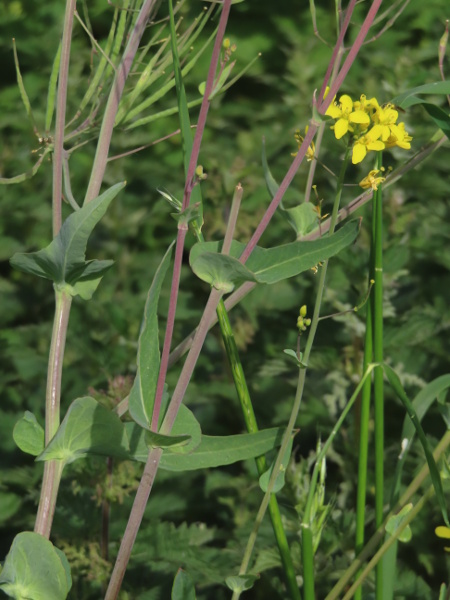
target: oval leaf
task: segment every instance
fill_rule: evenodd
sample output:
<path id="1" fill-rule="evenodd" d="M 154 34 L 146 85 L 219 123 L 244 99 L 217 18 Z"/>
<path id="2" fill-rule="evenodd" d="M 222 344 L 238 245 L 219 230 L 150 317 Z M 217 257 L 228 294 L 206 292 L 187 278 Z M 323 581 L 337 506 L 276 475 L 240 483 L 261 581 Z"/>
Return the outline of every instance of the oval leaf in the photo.
<path id="1" fill-rule="evenodd" d="M 183 569 L 179 569 L 175 577 L 172 589 L 171 600 L 196 600 L 195 588 L 191 578 Z"/>
<path id="2" fill-rule="evenodd" d="M 397 537 L 396 534 L 397 530 L 402 524 L 410 511 L 414 506 L 410 503 L 405 505 L 399 513 L 389 518 L 385 528 L 387 532 L 392 536 L 396 536 L 399 541 L 405 543 L 410 541 L 412 537 L 412 533 L 411 529 L 409 525 L 406 526 L 401 533 Z"/>
<path id="3" fill-rule="evenodd" d="M 193 271 L 198 277 L 220 291 L 227 293 L 231 292 L 236 287 L 247 281 L 257 282 L 257 280 L 252 272 L 244 265 L 240 263 L 237 259 L 230 256 L 211 252 L 200 252 L 194 259 L 191 250 L 190 264 Z M 195 244 L 198 246 L 204 244 Z"/>
<path id="4" fill-rule="evenodd" d="M 30 532 L 22 532 L 17 535 L 6 558 L 3 569 L 0 575 L 0 589 L 9 596 L 18 599 L 31 598 L 35 600 L 65 600 L 72 585 L 70 574 L 70 568 L 67 560 L 62 552 L 54 547 L 51 542 L 39 534 Z"/>
<path id="5" fill-rule="evenodd" d="M 71 405 L 65 417 L 55 435 L 43 452 L 35 460 L 42 461 L 54 459 L 64 461 L 68 464 L 89 454 L 93 454 L 125 458 L 129 458 L 128 442 L 124 427 L 118 416 L 90 397 L 83 397 L 75 400 Z"/>
<path id="6" fill-rule="evenodd" d="M 37 422 L 36 418 L 32 412 L 25 411 L 24 415 L 16 424 L 13 430 L 13 438 L 17 446 L 24 452 L 36 456 L 43 452 L 45 444 L 45 435 L 44 430 L 41 425 Z"/>
<path id="7" fill-rule="evenodd" d="M 259 577 L 258 575 L 244 574 L 246 575 L 231 576 L 226 579 L 226 586 L 234 592 L 240 593 L 246 590 L 251 589 L 256 581 Z"/>

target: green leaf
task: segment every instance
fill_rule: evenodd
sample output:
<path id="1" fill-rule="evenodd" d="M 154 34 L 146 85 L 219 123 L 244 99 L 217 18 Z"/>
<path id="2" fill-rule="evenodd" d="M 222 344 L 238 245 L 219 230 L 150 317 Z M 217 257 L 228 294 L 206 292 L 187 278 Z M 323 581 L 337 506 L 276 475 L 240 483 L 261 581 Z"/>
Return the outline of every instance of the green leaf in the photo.
<path id="1" fill-rule="evenodd" d="M 297 240 L 318 228 L 318 215 L 315 206 L 312 202 L 305 202 L 297 206 L 290 208 L 286 208 L 281 200 L 280 205 L 280 210 L 296 233 Z M 278 191 L 279 185 L 273 177 L 268 164 L 265 149 L 265 142 L 263 139 L 262 152 L 262 161 L 266 185 L 272 199 Z"/>
<path id="2" fill-rule="evenodd" d="M 22 532 L 17 535 L 6 558 L 3 568 L 0 574 L 0 589 L 9 596 L 19 600 L 64 600 L 67 596 L 72 584 L 69 565 L 63 553 L 54 547 L 51 542 L 39 534 L 30 532 Z"/>
<path id="3" fill-rule="evenodd" d="M 416 413 L 418 420 L 420 423 L 432 404 L 439 396 L 444 391 L 450 387 L 450 375 L 444 375 L 437 378 L 425 386 L 417 395 L 412 402 L 413 407 Z M 405 416 L 401 435 L 402 445 L 402 450 L 396 468 L 392 493 L 391 504 L 394 505 L 397 501 L 400 493 L 401 485 L 401 477 L 405 461 L 415 435 L 415 427 L 409 416 Z"/>
<path id="4" fill-rule="evenodd" d="M 392 103 L 401 107 L 402 108 L 407 108 L 416 103 L 414 96 L 417 94 L 450 95 L 450 81 L 440 81 L 419 86 L 411 89 L 396 97 L 392 101 Z"/>
<path id="5" fill-rule="evenodd" d="M 129 458 L 129 448 L 124 426 L 117 415 L 106 408 L 90 397 L 82 397 L 72 402 L 66 415 L 55 435 L 43 452 L 35 460 L 42 461 L 55 459 L 63 461 L 68 464 L 89 454 L 93 454 L 123 458 Z"/>
<path id="6" fill-rule="evenodd" d="M 226 578 L 226 586 L 234 592 L 242 592 L 252 588 L 257 579 L 259 579 L 259 575 L 245 574 L 246 575 L 231 576 Z"/>
<path id="7" fill-rule="evenodd" d="M 191 578 L 183 569 L 179 569 L 175 577 L 172 589 L 171 600 L 196 600 L 195 588 Z"/>
<path id="8" fill-rule="evenodd" d="M 299 368 L 307 368 L 308 365 L 302 361 L 303 354 L 301 352 L 300 354 L 300 360 L 297 354 L 297 352 L 291 349 L 284 349 L 283 352 L 294 359 L 296 363 Z"/>
<path id="9" fill-rule="evenodd" d="M 170 451 L 173 453 L 182 454 L 189 454 L 197 448 L 201 442 L 202 438 L 202 434 L 200 425 L 193 413 L 188 407 L 183 404 L 180 407 L 171 431 L 171 435 L 188 435 L 190 439 L 189 443 L 184 445 L 170 447 Z"/>
<path id="10" fill-rule="evenodd" d="M 275 448 L 280 446 L 284 428 L 271 428 L 256 433 L 227 436 L 208 436 L 202 435 L 201 442 L 194 452 L 187 454 L 177 454 L 164 452 L 160 463 L 161 468 L 173 471 L 193 470 L 217 467 L 260 456 Z M 137 461 L 146 463 L 148 456 L 148 449 L 145 443 L 145 431 L 133 423 L 125 423 L 125 428 L 127 432 L 132 456 Z"/>
<path id="11" fill-rule="evenodd" d="M 10 261 L 13 267 L 19 270 L 52 280 L 61 287 L 67 284 L 74 286 L 78 281 L 89 281 L 97 278 L 110 268 L 112 261 L 85 261 L 85 253 L 88 239 L 95 226 L 104 215 L 110 203 L 125 185 L 125 183 L 118 183 L 92 201 L 70 215 L 64 222 L 59 233 L 47 247 L 37 252 L 31 253 L 15 253 Z"/>
<path id="12" fill-rule="evenodd" d="M 193 221 L 201 221 L 202 217 L 201 205 L 197 202 L 183 211 L 176 213 L 172 213 L 171 216 L 177 221 L 179 225 L 187 225 Z"/>
<path id="13" fill-rule="evenodd" d="M 382 365 L 391 386 L 403 404 L 415 428 L 423 448 L 429 468 L 431 481 L 435 490 L 437 500 L 441 510 L 445 524 L 450 527 L 447 513 L 446 502 L 442 486 L 441 478 L 434 459 L 430 445 L 422 427 L 419 419 L 412 403 L 407 396 L 397 375 L 392 368 L 385 364 Z"/>
<path id="14" fill-rule="evenodd" d="M 45 435 L 44 430 L 41 425 L 37 422 L 36 418 L 32 412 L 25 411 L 24 415 L 16 424 L 13 430 L 13 438 L 17 446 L 24 452 L 36 456 L 40 454 L 44 449 L 45 441 L 44 443 Z"/>
<path id="15" fill-rule="evenodd" d="M 157 308 L 162 285 L 170 263 L 173 245 L 172 243 L 163 258 L 155 274 L 147 296 L 142 326 L 138 344 L 137 363 L 137 373 L 129 397 L 129 411 L 133 419 L 142 427 L 150 429 L 160 363 L 160 354 L 158 332 L 158 323 Z"/>
<path id="16" fill-rule="evenodd" d="M 188 435 L 180 435 L 176 436 L 168 435 L 161 434 L 150 431 L 146 431 L 145 436 L 145 441 L 149 449 L 150 448 L 161 448 L 165 449 L 188 444 L 191 440 L 191 437 Z"/>
<path id="17" fill-rule="evenodd" d="M 291 456 L 293 441 L 293 437 L 288 444 L 281 463 L 279 472 L 275 481 L 275 483 L 272 489 L 272 493 L 276 493 L 284 487 L 285 483 L 285 476 L 286 470 Z M 272 475 L 275 464 L 274 460 L 269 469 L 260 476 L 259 480 L 259 484 L 263 492 L 267 493 L 269 481 Z"/>
<path id="18" fill-rule="evenodd" d="M 253 273 L 244 265 L 241 264 L 237 259 L 230 256 L 213 252 L 203 251 L 193 253 L 194 247 L 198 249 L 208 243 L 198 243 L 192 248 L 190 256 L 190 264 L 193 271 L 198 277 L 218 290 L 228 293 L 238 286 L 247 281 L 251 281 L 256 282 L 257 280 Z"/>
<path id="19" fill-rule="evenodd" d="M 360 220 L 352 220 L 331 236 L 327 236 L 313 241 L 296 242 L 268 249 L 264 249 L 257 246 L 252 253 L 245 265 L 248 270 L 259 283 L 272 284 L 287 278 L 292 277 L 312 268 L 319 263 L 335 255 L 354 241 L 358 234 L 360 226 Z M 205 242 L 195 244 L 191 250 L 190 257 L 191 266 L 197 262 L 203 254 L 208 253 L 208 260 L 211 254 L 221 251 L 223 242 Z M 231 257 L 240 257 L 246 245 L 233 240 L 230 252 Z M 215 256 L 223 256 L 219 254 Z"/>
<path id="20" fill-rule="evenodd" d="M 318 228 L 319 217 L 315 205 L 311 202 L 305 202 L 297 206 L 290 208 L 281 208 L 289 223 L 296 233 L 297 239 L 300 239 L 314 230 Z"/>
<path id="21" fill-rule="evenodd" d="M 410 503 L 405 505 L 397 515 L 394 515 L 389 518 L 385 528 L 386 530 L 391 536 L 395 536 L 397 530 L 402 524 L 410 511 L 414 506 Z M 396 538 L 400 541 L 405 543 L 410 541 L 412 537 L 411 527 L 408 524 L 398 537 Z"/>
<path id="22" fill-rule="evenodd" d="M 199 423 L 192 412 L 186 406 L 182 404 L 179 410 L 173 427 L 170 435 L 166 435 L 149 431 L 146 432 L 145 439 L 147 445 L 152 448 L 158 447 L 161 448 L 166 448 L 172 452 L 177 453 L 186 454 L 191 452 L 201 443 L 201 428 Z"/>
<path id="23" fill-rule="evenodd" d="M 422 106 L 428 113 L 438 128 L 450 139 L 450 115 L 440 108 L 435 105 L 430 103 L 422 102 Z"/>
<path id="24" fill-rule="evenodd" d="M 262 148 L 262 160 L 263 170 L 267 188 L 272 199 L 276 194 L 279 188 L 279 185 L 274 178 L 270 170 L 267 159 L 265 147 L 265 140 L 263 137 Z"/>

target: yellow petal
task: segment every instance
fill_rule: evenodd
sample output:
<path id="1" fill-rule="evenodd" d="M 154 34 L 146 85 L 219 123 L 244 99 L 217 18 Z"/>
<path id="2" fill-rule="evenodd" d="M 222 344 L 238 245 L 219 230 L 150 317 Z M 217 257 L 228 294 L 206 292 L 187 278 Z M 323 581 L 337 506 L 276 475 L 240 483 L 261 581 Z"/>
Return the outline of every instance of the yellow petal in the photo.
<path id="1" fill-rule="evenodd" d="M 348 120 L 344 119 L 339 119 L 336 123 L 334 128 L 336 139 L 340 139 L 347 133 L 348 129 Z"/>
<path id="2" fill-rule="evenodd" d="M 367 153 L 366 148 L 363 144 L 356 143 L 353 148 L 352 157 L 352 162 L 353 164 L 357 164 L 361 162 L 363 160 Z"/>
<path id="3" fill-rule="evenodd" d="M 385 144 L 381 141 L 380 140 L 376 141 L 373 141 L 368 143 L 367 145 L 367 149 L 377 151 L 382 150 L 385 148 Z"/>
<path id="4" fill-rule="evenodd" d="M 339 101 L 341 105 L 343 110 L 351 111 L 353 107 L 353 102 L 350 96 L 346 95 L 344 95 L 340 97 Z"/>
<path id="5" fill-rule="evenodd" d="M 325 114 L 335 119 L 340 117 L 342 113 L 341 109 L 339 107 L 332 103 L 327 109 Z"/>
<path id="6" fill-rule="evenodd" d="M 381 125 L 374 125 L 367 135 L 368 138 L 373 141 L 376 140 L 380 138 L 382 134 L 383 128 Z"/>
<path id="7" fill-rule="evenodd" d="M 353 112 L 349 115 L 349 121 L 355 123 L 364 124 L 368 124 L 370 123 L 370 119 L 369 115 L 362 110 L 358 110 Z"/>

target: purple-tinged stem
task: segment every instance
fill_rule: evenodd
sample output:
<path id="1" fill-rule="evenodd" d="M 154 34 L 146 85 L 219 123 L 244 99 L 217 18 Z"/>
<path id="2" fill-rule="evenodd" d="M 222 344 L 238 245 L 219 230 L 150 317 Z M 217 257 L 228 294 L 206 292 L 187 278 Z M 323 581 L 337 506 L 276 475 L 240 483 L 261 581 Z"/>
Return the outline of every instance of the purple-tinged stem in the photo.
<path id="1" fill-rule="evenodd" d="M 202 139 L 206 124 L 206 120 L 210 105 L 209 96 L 212 92 L 223 40 L 230 11 L 231 0 L 225 0 L 220 19 L 211 59 L 204 96 L 202 101 L 187 172 L 182 208 L 184 211 L 189 205 L 193 186 L 193 182 Z M 178 229 L 172 281 L 168 317 L 155 398 L 154 408 L 152 416 L 152 430 L 157 431 L 164 387 L 167 371 L 177 303 L 183 251 L 187 228 Z"/>
<path id="2" fill-rule="evenodd" d="M 342 68 L 337 76 L 335 82 L 331 85 L 329 93 L 326 98 L 324 98 L 319 107 L 319 113 L 324 114 L 326 110 L 332 102 L 334 97 L 340 88 L 352 65 L 372 25 L 376 15 L 381 5 L 382 0 L 374 0 L 369 10 L 362 26 L 345 60 Z"/>
<path id="3" fill-rule="evenodd" d="M 162 355 L 161 357 L 160 368 L 155 397 L 155 401 L 152 416 L 151 429 L 156 432 L 158 431 L 158 425 L 165 380 L 167 372 L 169 359 L 170 349 L 173 333 L 178 295 L 184 244 L 188 229 L 188 225 L 184 224 L 183 228 L 179 229 L 177 237 L 170 297 L 166 328 Z"/>
<path id="4" fill-rule="evenodd" d="M 123 90 L 141 39 L 146 27 L 149 17 L 151 11 L 155 5 L 157 0 L 145 0 L 137 19 L 130 37 L 121 62 L 117 70 L 105 110 L 90 179 L 85 199 L 85 204 L 96 198 L 99 194 L 107 163 L 109 150 L 116 116 L 119 103 L 122 96 Z"/>
<path id="5" fill-rule="evenodd" d="M 224 0 L 223 6 L 212 54 L 211 61 L 206 83 L 204 95 L 199 114 L 197 125 L 193 142 L 192 150 L 187 172 L 183 201 L 182 210 L 186 209 L 189 205 L 191 193 L 193 185 L 194 176 L 205 126 L 210 104 L 209 97 L 212 93 L 223 40 L 228 20 L 231 4 L 231 0 Z"/>
<path id="6" fill-rule="evenodd" d="M 333 71 L 338 60 L 340 61 L 341 50 L 343 46 L 343 41 L 357 0 L 351 0 L 351 1 L 347 9 L 345 18 L 337 40 L 333 50 L 333 54 L 327 69 L 320 92 L 318 99 L 319 104 L 322 103 L 326 89 Z M 330 97 L 333 99 L 335 94 Z"/>

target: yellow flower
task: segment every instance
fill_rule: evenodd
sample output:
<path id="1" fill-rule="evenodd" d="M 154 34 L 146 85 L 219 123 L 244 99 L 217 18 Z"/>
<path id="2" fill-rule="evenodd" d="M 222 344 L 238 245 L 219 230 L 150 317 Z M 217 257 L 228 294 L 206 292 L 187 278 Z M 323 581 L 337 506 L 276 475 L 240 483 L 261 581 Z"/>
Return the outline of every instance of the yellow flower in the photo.
<path id="1" fill-rule="evenodd" d="M 325 114 L 337 120 L 334 126 L 335 137 L 340 140 L 348 131 L 353 132 L 353 127 L 349 124 L 354 123 L 360 125 L 369 125 L 371 117 L 362 110 L 353 111 L 354 107 L 351 97 L 347 95 L 342 95 L 339 100 L 339 104 L 335 102 L 329 106 Z"/>
<path id="2" fill-rule="evenodd" d="M 357 164 L 361 162 L 369 151 L 373 150 L 377 151 L 385 149 L 385 144 L 380 139 L 382 132 L 382 128 L 380 125 L 376 125 L 364 135 L 357 139 L 353 147 L 352 158 L 352 163 Z"/>
<path id="3" fill-rule="evenodd" d="M 369 173 L 359 184 L 363 189 L 367 189 L 371 188 L 376 191 L 378 189 L 378 185 L 384 182 L 386 178 L 382 176 L 378 176 L 379 171 L 384 171 L 383 167 L 381 170 L 375 169 L 370 171 Z"/>
<path id="4" fill-rule="evenodd" d="M 398 111 L 394 109 L 393 105 L 389 104 L 384 107 L 378 107 L 372 118 L 374 123 L 379 124 L 382 128 L 382 132 L 381 137 L 382 141 L 387 141 L 391 135 L 392 130 L 398 118 Z"/>
<path id="5" fill-rule="evenodd" d="M 311 142 L 311 144 L 308 148 L 306 154 L 306 160 L 308 161 L 312 161 L 314 157 L 315 151 L 315 146 L 314 142 Z M 301 134 L 300 130 L 297 130 L 294 135 L 295 135 L 295 139 L 298 145 L 299 150 L 304 140 L 303 136 L 301 136 Z M 305 136 L 308 131 L 309 127 L 307 126 L 306 125 L 305 132 Z M 290 154 L 295 157 L 298 153 L 299 152 L 295 152 Z"/>
<path id="6" fill-rule="evenodd" d="M 450 528 L 449 528 L 445 526 L 439 526 L 435 528 L 435 534 L 439 537 L 445 539 L 450 539 Z M 448 552 L 450 552 L 450 548 L 446 547 L 443 549 Z"/>
<path id="7" fill-rule="evenodd" d="M 385 142 L 386 147 L 390 147 L 397 146 L 403 149 L 410 149 L 411 145 L 410 143 L 413 138 L 406 132 L 405 128 L 405 124 L 402 122 L 398 124 L 390 126 L 390 134 L 389 138 Z"/>
<path id="8" fill-rule="evenodd" d="M 370 114 L 375 110 L 379 108 L 379 104 L 375 97 L 368 100 L 367 99 L 366 95 L 362 94 L 359 101 L 354 101 L 354 109 L 363 111 Z"/>

